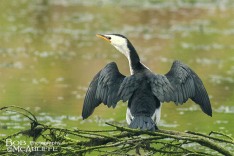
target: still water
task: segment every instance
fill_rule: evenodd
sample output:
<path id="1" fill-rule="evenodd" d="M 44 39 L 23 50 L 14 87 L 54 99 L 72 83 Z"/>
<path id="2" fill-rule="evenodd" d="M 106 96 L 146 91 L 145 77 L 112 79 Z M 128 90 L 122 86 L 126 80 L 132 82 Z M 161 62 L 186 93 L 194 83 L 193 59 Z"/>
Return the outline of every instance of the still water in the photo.
<path id="1" fill-rule="evenodd" d="M 202 79 L 210 97 L 213 109 L 213 117 L 206 116 L 197 105 L 190 101 L 181 106 L 177 106 L 172 103 L 163 103 L 162 114 L 159 128 L 183 131 L 187 130 L 207 133 L 213 130 L 234 135 L 234 44 L 234 5 L 233 1 L 206 1 L 196 0 L 189 2 L 178 0 L 166 1 L 108 1 L 104 0 L 94 1 L 66 0 L 35 0 L 5 1 L 1 1 L 0 10 L 0 107 L 12 105 L 16 105 L 27 109 L 34 113 L 41 122 L 64 128 L 97 129 L 109 128 L 104 122 L 116 122 L 126 126 L 125 118 L 126 103 L 119 103 L 115 110 L 102 106 L 98 107 L 92 116 L 85 121 L 81 120 L 81 114 L 84 96 L 88 86 L 94 75 L 110 61 L 116 61 L 120 70 L 125 75 L 129 75 L 129 69 L 127 59 L 107 43 L 95 37 L 96 33 L 119 33 L 127 36 L 136 48 L 141 58 L 142 62 L 155 72 L 162 74 L 168 73 L 173 60 L 177 59 L 189 65 Z M 29 121 L 21 115 L 13 113 L 0 112 L 0 137 L 29 127 Z"/>

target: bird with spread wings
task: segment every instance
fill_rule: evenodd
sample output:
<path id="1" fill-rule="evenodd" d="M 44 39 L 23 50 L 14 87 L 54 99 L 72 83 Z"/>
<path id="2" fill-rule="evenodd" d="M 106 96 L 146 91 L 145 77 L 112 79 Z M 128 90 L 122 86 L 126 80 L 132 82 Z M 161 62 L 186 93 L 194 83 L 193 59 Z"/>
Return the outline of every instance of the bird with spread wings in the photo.
<path id="1" fill-rule="evenodd" d="M 212 117 L 212 110 L 209 98 L 206 90 L 201 80 L 193 70 L 186 65 L 179 61 L 174 61 L 169 72 L 164 75 L 154 73 L 140 61 L 140 59 L 135 49 L 129 40 L 125 36 L 117 34 L 108 34 L 106 35 L 96 35 L 99 37 L 111 43 L 115 48 L 126 56 L 128 60 L 131 74 L 130 76 L 125 76 L 119 72 L 118 68 L 115 62 L 112 62 L 107 65 L 95 75 L 88 88 L 84 101 L 82 113 L 83 120 L 87 118 L 93 113 L 94 109 L 102 103 L 110 107 L 115 108 L 117 103 L 121 100 L 124 102 L 128 101 L 126 116 L 127 122 L 130 128 L 138 128 L 144 130 L 149 130 L 153 131 L 158 129 L 157 125 L 160 119 L 161 111 L 161 102 L 168 102 L 172 101 L 176 104 L 183 104 L 189 99 L 190 99 L 200 106 L 203 112 Z"/>

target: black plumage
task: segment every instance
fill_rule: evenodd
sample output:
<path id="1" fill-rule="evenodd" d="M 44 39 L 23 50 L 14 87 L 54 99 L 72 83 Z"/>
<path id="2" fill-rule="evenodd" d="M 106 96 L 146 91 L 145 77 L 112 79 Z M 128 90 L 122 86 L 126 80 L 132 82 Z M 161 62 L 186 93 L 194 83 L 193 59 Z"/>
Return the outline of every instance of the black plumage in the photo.
<path id="1" fill-rule="evenodd" d="M 83 120 L 90 116 L 98 105 L 102 103 L 110 107 L 116 108 L 115 107 L 118 101 L 122 100 L 123 102 L 128 101 L 127 120 L 129 127 L 151 130 L 157 129 L 156 123 L 159 119 L 160 115 L 161 102 L 174 102 L 177 104 L 183 104 L 190 98 L 201 107 L 202 111 L 212 117 L 212 111 L 209 98 L 205 88 L 201 80 L 194 71 L 184 64 L 179 61 L 174 61 L 170 70 L 167 74 L 163 75 L 152 73 L 146 66 L 141 63 L 138 55 L 135 49 L 127 38 L 121 35 L 111 34 L 113 35 L 100 35 L 98 36 L 107 40 L 128 58 L 131 72 L 131 76 L 125 76 L 120 73 L 115 62 L 112 62 L 106 65 L 102 70 L 97 73 L 91 82 L 85 97 L 82 114 Z"/>
<path id="2" fill-rule="evenodd" d="M 84 104 L 82 114 L 83 119 L 85 119 L 92 114 L 94 110 L 99 104 L 103 103 L 109 107 L 111 107 L 111 105 L 114 109 L 117 103 L 120 99 L 117 95 L 120 85 L 125 77 L 120 73 L 116 64 L 117 63 L 112 62 L 112 63 L 107 64 L 103 69 L 96 74 L 91 83 L 88 89 L 84 100 Z"/>

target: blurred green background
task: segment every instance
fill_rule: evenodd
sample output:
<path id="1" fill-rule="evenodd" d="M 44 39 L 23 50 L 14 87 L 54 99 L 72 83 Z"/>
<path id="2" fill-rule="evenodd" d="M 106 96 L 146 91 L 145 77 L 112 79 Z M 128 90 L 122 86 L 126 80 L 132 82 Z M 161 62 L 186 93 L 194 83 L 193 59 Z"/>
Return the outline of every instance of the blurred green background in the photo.
<path id="1" fill-rule="evenodd" d="M 27 109 L 34 113 L 41 122 L 64 128 L 97 129 L 109 128 L 105 125 L 106 121 L 126 125 L 125 119 L 126 103 L 120 102 L 115 109 L 109 109 L 103 105 L 97 108 L 91 117 L 83 121 L 81 115 L 84 96 L 88 86 L 95 74 L 109 62 L 116 61 L 122 74 L 129 75 L 129 69 L 127 59 L 106 42 L 95 37 L 96 33 L 118 33 L 127 36 L 137 50 L 143 63 L 153 71 L 162 74 L 168 73 L 173 60 L 178 59 L 191 67 L 202 79 L 210 97 L 213 109 L 213 118 L 204 114 L 199 107 L 190 100 L 182 106 L 177 106 L 172 103 L 163 103 L 162 114 L 159 128 L 183 131 L 187 130 L 203 132 L 218 131 L 234 135 L 234 43 L 234 2 L 227 0 L 218 1 L 214 0 L 192 0 L 188 1 L 178 0 L 164 1 L 160 0 L 130 1 L 119 0 L 115 1 L 107 0 L 88 1 L 74 0 L 2 0 L 0 7 L 0 107 L 12 105 L 16 105 Z M 0 137 L 4 136 L 29 127 L 29 121 L 24 117 L 14 113 L 0 112 Z"/>

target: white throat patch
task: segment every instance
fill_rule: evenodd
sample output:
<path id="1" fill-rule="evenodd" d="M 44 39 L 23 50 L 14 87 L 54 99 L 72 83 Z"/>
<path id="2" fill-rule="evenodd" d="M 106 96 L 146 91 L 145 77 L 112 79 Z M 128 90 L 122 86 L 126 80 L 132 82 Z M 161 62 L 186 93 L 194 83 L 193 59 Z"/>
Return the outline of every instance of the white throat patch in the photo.
<path id="1" fill-rule="evenodd" d="M 124 38 L 120 36 L 114 35 L 104 35 L 111 38 L 110 40 L 112 45 L 119 51 L 122 53 L 129 59 L 130 56 L 130 52 L 128 48 L 127 43 L 128 42 L 127 39 Z"/>
<path id="2" fill-rule="evenodd" d="M 128 47 L 128 43 L 127 39 L 120 36 L 114 35 L 104 35 L 111 38 L 110 40 L 112 45 L 119 51 L 126 56 L 129 62 L 130 71 L 131 75 L 133 74 L 133 70 L 131 66 L 130 53 L 130 51 Z"/>

